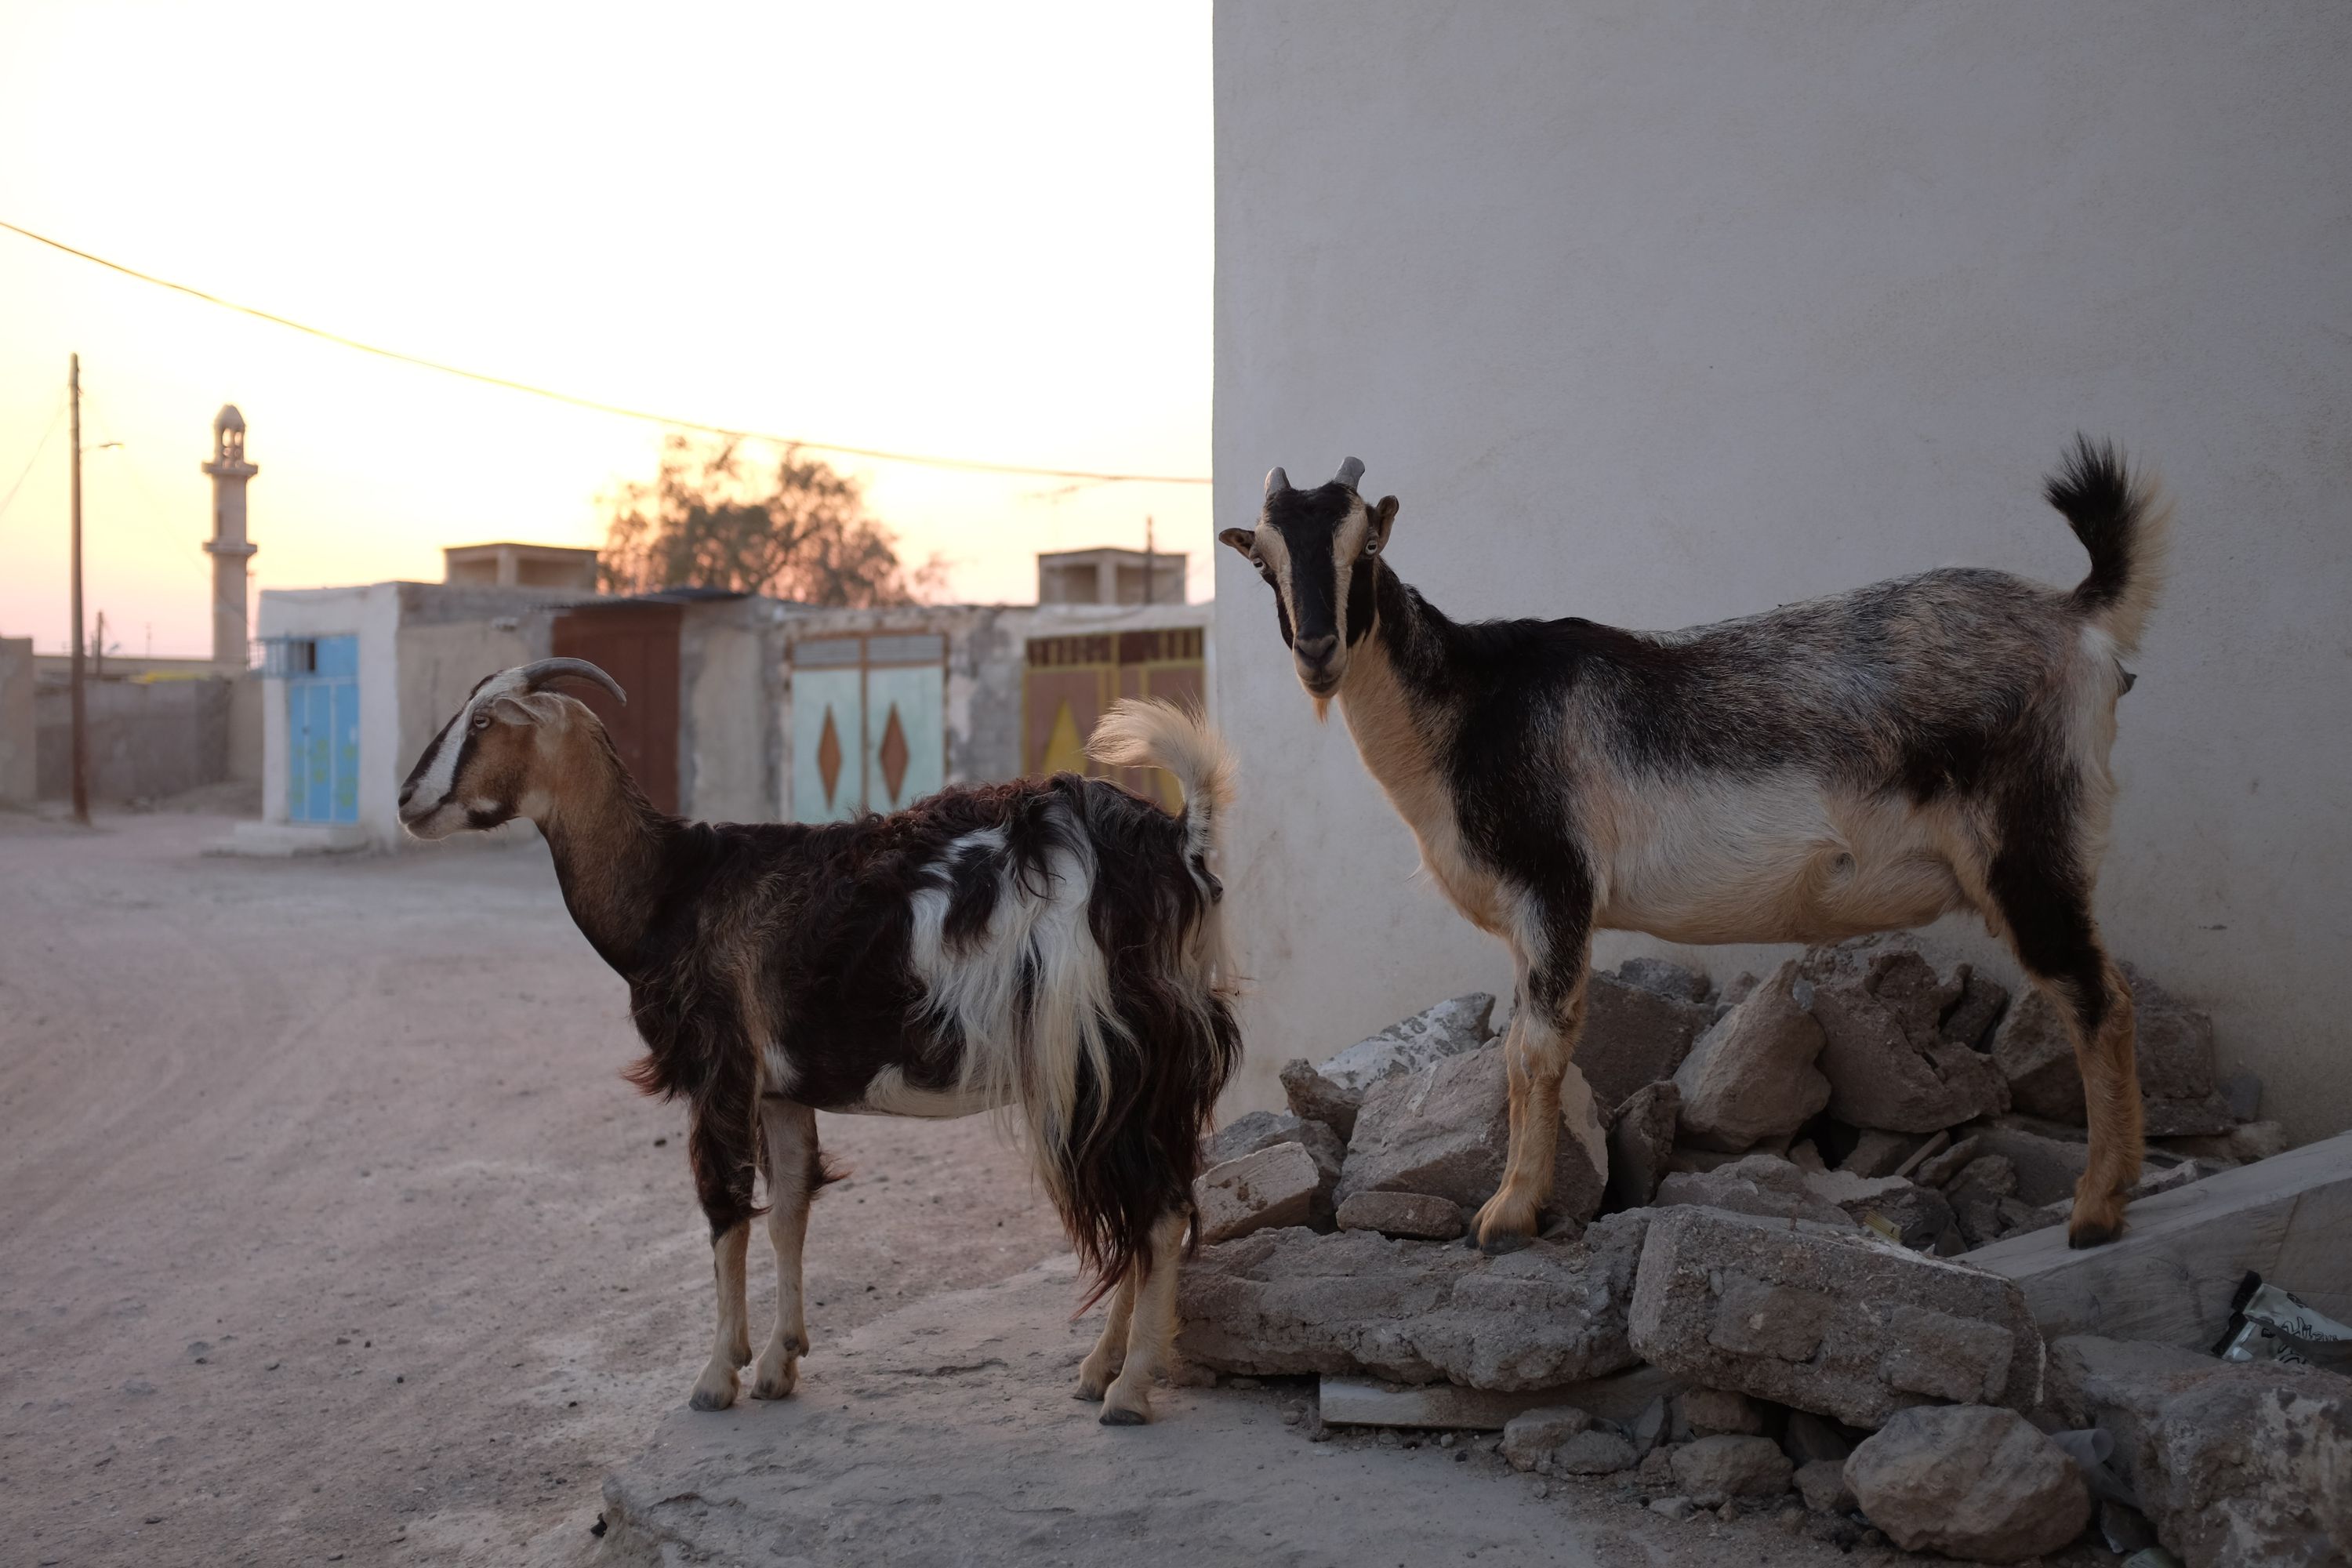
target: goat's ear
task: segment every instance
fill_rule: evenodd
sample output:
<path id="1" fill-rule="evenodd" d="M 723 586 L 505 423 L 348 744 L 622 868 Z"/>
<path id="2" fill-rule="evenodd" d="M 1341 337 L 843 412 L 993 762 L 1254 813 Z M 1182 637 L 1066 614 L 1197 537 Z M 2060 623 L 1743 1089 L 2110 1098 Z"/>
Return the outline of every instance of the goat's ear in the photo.
<path id="1" fill-rule="evenodd" d="M 492 716 L 503 722 L 527 726 L 545 725 L 561 715 L 560 702 L 547 694 L 535 693 L 524 695 L 502 695 L 491 700 L 488 710 Z"/>
<path id="2" fill-rule="evenodd" d="M 1393 521 L 1400 509 L 1399 499 L 1391 495 L 1382 498 L 1370 510 L 1370 524 L 1379 547 L 1384 551 L 1387 545 Z"/>
<path id="3" fill-rule="evenodd" d="M 1255 531 L 1237 528 L 1230 528 L 1221 531 L 1218 536 L 1219 541 L 1247 558 L 1254 558 Z"/>

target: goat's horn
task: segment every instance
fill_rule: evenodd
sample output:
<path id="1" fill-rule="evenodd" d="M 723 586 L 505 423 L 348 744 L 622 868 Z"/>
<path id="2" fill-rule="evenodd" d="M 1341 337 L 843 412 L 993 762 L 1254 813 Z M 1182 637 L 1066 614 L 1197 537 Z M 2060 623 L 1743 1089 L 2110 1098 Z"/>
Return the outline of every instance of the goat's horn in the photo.
<path id="1" fill-rule="evenodd" d="M 1278 466 L 1270 469 L 1265 477 L 1265 495 L 1270 497 L 1277 493 L 1289 490 L 1292 487 L 1283 468 Z"/>
<path id="2" fill-rule="evenodd" d="M 548 689 L 566 680 L 583 680 L 600 686 L 625 706 L 627 701 L 625 692 L 615 679 L 592 662 L 575 658 L 551 658 L 532 662 L 519 669 L 526 690 L 536 691 Z"/>
<path id="3" fill-rule="evenodd" d="M 1343 460 L 1335 477 L 1338 482 L 1351 489 L 1355 488 L 1364 471 L 1364 465 L 1359 458 L 1349 457 Z"/>

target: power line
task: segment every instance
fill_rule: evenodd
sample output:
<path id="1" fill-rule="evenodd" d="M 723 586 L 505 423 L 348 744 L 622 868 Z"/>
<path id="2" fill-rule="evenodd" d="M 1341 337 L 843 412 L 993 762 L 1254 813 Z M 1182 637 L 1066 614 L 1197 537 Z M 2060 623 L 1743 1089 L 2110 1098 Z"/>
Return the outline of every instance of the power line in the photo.
<path id="1" fill-rule="evenodd" d="M 58 423 L 63 413 L 64 400 L 61 395 L 53 411 L 52 418 L 37 445 L 26 466 L 5 497 L 0 497 L 0 517 L 5 517 L 8 507 L 37 464 L 48 441 L 55 434 Z"/>
<path id="2" fill-rule="evenodd" d="M 1129 482 L 1177 485 L 1208 485 L 1210 477 L 1106 472 L 993 462 L 850 446 L 675 418 L 437 362 L 332 332 L 131 268 L 0 219 L 0 226 L 52 248 L 136 279 L 354 350 L 449 375 L 619 417 L 738 439 L 748 438 L 887 462 L 998 474 L 1041 477 L 1106 483 Z"/>

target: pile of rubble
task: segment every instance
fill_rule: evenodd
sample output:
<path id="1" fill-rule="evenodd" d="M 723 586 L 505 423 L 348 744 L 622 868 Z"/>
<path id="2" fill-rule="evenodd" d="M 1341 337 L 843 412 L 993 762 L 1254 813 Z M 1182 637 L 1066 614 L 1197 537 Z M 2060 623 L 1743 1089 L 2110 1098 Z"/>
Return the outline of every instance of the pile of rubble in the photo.
<path id="1" fill-rule="evenodd" d="M 1458 996 L 1329 1058 L 1282 1069 L 1290 1112 L 1254 1112 L 1219 1132 L 1199 1187 L 1201 1250 L 1182 1283 L 1183 1353 L 1192 1367 L 1233 1375 L 1320 1377 L 1322 1424 L 1498 1429 L 1510 1463 L 1543 1477 L 1616 1476 L 1632 1497 L 1669 1516 L 1774 1509 L 1841 1542 L 1874 1529 L 1899 1546 L 2006 1563 L 2057 1550 L 2095 1528 L 2118 1551 L 2162 1544 L 2189 1563 L 2333 1562 L 2352 1545 L 2352 1379 L 2282 1363 L 2229 1364 L 2208 1354 L 2242 1275 L 2260 1270 L 2339 1313 L 2352 1304 L 2352 1270 L 2339 1239 L 2352 1220 L 2352 1135 L 2290 1152 L 2252 1074 L 2216 1078 L 2210 1020 L 2135 975 L 2150 1155 L 2122 1242 L 2070 1253 L 2062 1226 L 2086 1154 L 2084 1100 L 2065 1029 L 2037 995 L 2018 1002 L 1968 965 L 1943 975 L 1905 938 L 1821 948 L 1716 995 L 1705 976 L 1651 959 L 1591 977 L 1584 1037 L 1564 1086 L 1551 1208 L 1542 1239 L 1492 1258 L 1464 1243 L 1470 1215 L 1499 1184 L 1508 1142 L 1507 1078 L 1491 996 Z"/>

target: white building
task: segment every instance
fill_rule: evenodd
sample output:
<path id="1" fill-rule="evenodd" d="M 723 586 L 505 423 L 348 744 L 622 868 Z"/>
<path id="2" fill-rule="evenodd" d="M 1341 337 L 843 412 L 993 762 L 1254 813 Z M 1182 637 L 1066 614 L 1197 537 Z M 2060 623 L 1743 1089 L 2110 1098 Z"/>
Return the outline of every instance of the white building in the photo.
<path id="1" fill-rule="evenodd" d="M 2120 714 L 2120 799 L 2098 909 L 2114 947 L 2215 1014 L 2223 1060 L 2265 1076 L 2270 1113 L 2304 1138 L 2352 1124 L 2352 11 L 2336 3 L 1723 6 L 1675 0 L 1437 7 L 1403 0 L 1216 6 L 1215 474 L 1218 525 L 1248 524 L 1268 466 L 1317 484 L 1350 452 L 1367 462 L 1366 493 L 1402 497 L 1391 563 L 1455 616 L 1576 615 L 1640 628 L 1702 623 L 1949 562 L 1992 565 L 2071 584 L 2086 563 L 2037 484 L 2074 430 L 2113 436 L 2159 468 L 2179 502 L 2175 570 Z M 1244 781 L 1226 857 L 1237 944 L 1255 980 L 1245 1098 L 1273 1100 L 1272 1071 L 1473 984 L 1507 992 L 1508 963 L 1416 876 L 1413 843 L 1362 770 L 1342 724 L 1317 729 L 1279 646 L 1267 595 L 1239 559 L 1218 551 L 1217 693 Z M 1932 939 L 1987 958 L 1982 934 L 1949 921 Z M 1759 953 L 1678 952 L 1729 973 Z"/>

